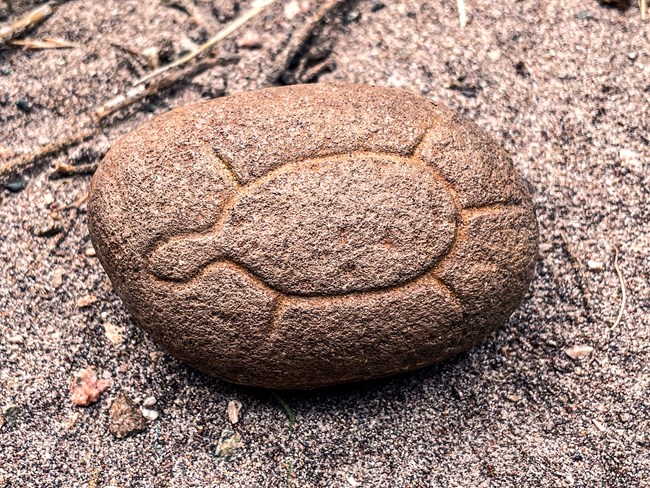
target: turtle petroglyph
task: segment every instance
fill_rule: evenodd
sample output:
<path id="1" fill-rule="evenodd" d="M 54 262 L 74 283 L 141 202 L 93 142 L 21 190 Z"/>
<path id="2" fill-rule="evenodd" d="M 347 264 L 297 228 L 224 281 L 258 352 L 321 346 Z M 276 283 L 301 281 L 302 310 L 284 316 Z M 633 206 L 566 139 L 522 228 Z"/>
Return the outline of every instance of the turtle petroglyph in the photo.
<path id="1" fill-rule="evenodd" d="M 278 388 L 310 388 L 388 375 L 425 366 L 467 349 L 504 322 L 523 298 L 532 279 L 537 252 L 537 226 L 529 192 L 506 153 L 477 126 L 440 105 L 400 90 L 349 84 L 316 84 L 257 90 L 179 109 L 155 118 L 117 142 L 101 163 L 93 179 L 88 206 L 90 234 L 98 256 L 114 286 L 139 325 L 176 356 L 202 371 L 237 383 Z"/>

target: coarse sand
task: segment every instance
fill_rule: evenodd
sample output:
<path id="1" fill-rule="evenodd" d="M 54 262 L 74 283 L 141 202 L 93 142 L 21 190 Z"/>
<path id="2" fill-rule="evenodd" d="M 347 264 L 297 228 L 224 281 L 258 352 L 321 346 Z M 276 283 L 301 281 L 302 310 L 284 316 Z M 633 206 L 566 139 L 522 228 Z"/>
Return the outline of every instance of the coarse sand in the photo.
<path id="1" fill-rule="evenodd" d="M 650 20 L 643 21 L 636 5 L 623 12 L 589 0 L 514 1 L 466 0 L 468 24 L 460 28 L 456 1 L 357 1 L 334 13 L 304 54 L 303 80 L 337 80 L 400 87 L 441 102 L 473 119 L 506 147 L 533 188 L 540 227 L 541 255 L 528 297 L 505 326 L 472 350 L 444 363 L 398 377 L 306 393 L 274 392 L 240 387 L 202 375 L 166 354 L 131 321 L 90 248 L 84 204 L 67 209 L 87 192 L 90 175 L 52 179 L 52 167 L 63 164 L 95 164 L 117 138 L 158 114 L 180 105 L 267 85 L 279 53 L 318 7 L 317 1 L 281 0 L 226 39 L 215 52 L 222 62 L 108 118 L 99 134 L 27 171 L 24 191 L 0 190 L 0 487 L 186 487 L 259 487 L 649 486 L 650 474 L 650 52 Z M 63 2 L 48 19 L 27 34 L 29 38 L 63 38 L 75 47 L 61 50 L 23 50 L 14 47 L 0 51 L 0 165 L 14 155 L 27 154 L 67 133 L 95 107 L 128 89 L 136 79 L 153 69 L 152 58 L 168 63 L 194 43 L 201 43 L 252 3 L 219 0 L 70 2 Z M 109 408 L 118 394 L 125 394 L 145 411 L 145 430 L 120 440 L 109 433 Z M 86 408 L 71 403 L 70 386 L 76 373 L 88 367 L 113 384 Z M 10 22 L 39 2 L 0 2 L 0 23 Z M 238 423 L 231 425 L 226 408 L 231 401 L 242 402 Z M 622 279 L 627 299 L 620 322 L 616 322 L 623 299 Z"/>

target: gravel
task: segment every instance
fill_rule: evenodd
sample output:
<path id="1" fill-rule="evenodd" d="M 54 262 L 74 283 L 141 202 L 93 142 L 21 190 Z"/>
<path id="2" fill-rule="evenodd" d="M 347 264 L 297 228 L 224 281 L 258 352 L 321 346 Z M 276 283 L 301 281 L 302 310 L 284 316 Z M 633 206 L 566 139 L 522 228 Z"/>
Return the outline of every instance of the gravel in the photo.
<path id="1" fill-rule="evenodd" d="M 468 25 L 461 30 L 454 0 L 439 2 L 358 2 L 338 26 L 323 33 L 336 67 L 319 78 L 402 87 L 442 102 L 476 121 L 506 147 L 535 192 L 542 243 L 537 275 L 525 302 L 502 329 L 471 351 L 438 365 L 404 376 L 307 393 L 279 393 L 297 419 L 292 430 L 286 411 L 269 391 L 238 387 L 197 373 L 162 351 L 133 324 L 89 248 L 85 209 L 64 209 L 86 193 L 90 176 L 49 179 L 50 164 L 88 164 L 100 158 L 114 140 L 157 113 L 216 94 L 263 87 L 277 54 L 305 20 L 303 12 L 288 20 L 281 2 L 224 42 L 219 53 L 231 62 L 114 115 L 97 136 L 0 189 L 0 486 L 225 486 L 425 487 L 430 486 L 645 486 L 650 478 L 650 286 L 650 129 L 650 75 L 649 30 L 635 5 L 623 12 L 586 0 L 536 2 L 468 0 Z M 93 3 L 70 0 L 29 36 L 61 38 L 78 45 L 73 50 L 0 51 L 0 155 L 30 152 L 64 133 L 84 114 L 126 89 L 148 66 L 133 53 L 156 47 L 175 58 L 185 38 L 200 44 L 209 34 L 180 9 L 167 7 L 155 0 Z M 109 433 L 109 406 L 122 393 L 136 400 L 155 395 L 158 420 L 146 422 L 144 431 L 119 440 Z M 73 406 L 69 391 L 75 372 L 89 367 L 113 383 L 88 407 Z M 212 31 L 251 2 L 197 1 Z M 621 284 L 613 263 L 616 246 L 627 295 L 622 321 L 612 329 L 622 303 Z M 15 13 L 0 2 L 0 21 L 6 22 L 37 2 L 13 2 Z M 253 31 L 260 49 L 238 49 L 235 37 Z M 245 414 L 232 426 L 226 408 L 233 399 L 242 403 Z M 594 348 L 588 356 L 573 360 L 564 350 L 578 346 Z"/>

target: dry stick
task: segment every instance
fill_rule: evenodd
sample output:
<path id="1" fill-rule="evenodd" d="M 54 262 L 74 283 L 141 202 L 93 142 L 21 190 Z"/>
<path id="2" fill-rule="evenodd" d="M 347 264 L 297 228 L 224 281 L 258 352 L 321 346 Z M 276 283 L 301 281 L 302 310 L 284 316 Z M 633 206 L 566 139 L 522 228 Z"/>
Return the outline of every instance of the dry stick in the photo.
<path id="1" fill-rule="evenodd" d="M 641 4 L 641 16 L 642 20 L 645 20 L 647 17 L 647 0 L 640 0 Z"/>
<path id="2" fill-rule="evenodd" d="M 614 267 L 616 271 L 619 281 L 621 290 L 622 297 L 620 306 L 618 314 L 616 320 L 610 328 L 611 331 L 616 328 L 620 324 L 624 311 L 627 299 L 625 283 L 624 282 L 624 278 L 618 262 L 619 253 L 618 248 L 614 246 L 615 255 L 614 262 Z"/>
<path id="3" fill-rule="evenodd" d="M 135 86 L 139 85 L 148 81 L 166 71 L 184 64 L 193 59 L 200 54 L 208 50 L 235 31 L 266 8 L 278 0 L 257 0 L 249 10 L 233 21 L 227 26 L 195 50 L 180 58 L 176 61 L 162 67 L 143 77 L 135 83 Z"/>
<path id="4" fill-rule="evenodd" d="M 31 29 L 52 14 L 53 10 L 49 3 L 32 10 L 9 25 L 8 26 L 0 27 L 0 44 L 3 44 L 14 39 Z"/>
<path id="5" fill-rule="evenodd" d="M 467 15 L 466 8 L 464 0 L 457 0 L 457 6 L 459 17 L 459 22 L 461 29 L 465 27 L 467 24 Z"/>
<path id="6" fill-rule="evenodd" d="M 93 174 L 98 166 L 98 163 L 90 163 L 78 165 L 73 165 L 66 163 L 62 163 L 57 165 L 55 169 L 50 176 L 51 178 L 68 177 L 68 176 Z"/>
<path id="7" fill-rule="evenodd" d="M 282 54 L 276 68 L 272 71 L 267 80 L 270 84 L 274 84 L 278 81 L 291 65 L 297 56 L 304 48 L 316 29 L 320 27 L 324 22 L 328 14 L 346 0 L 328 0 L 322 4 L 318 11 L 310 18 L 306 22 L 297 34 L 290 40 L 289 44 Z"/>
<path id="8" fill-rule="evenodd" d="M 82 129 L 72 134 L 40 148 L 34 153 L 20 156 L 8 161 L 0 166 L 0 180 L 3 180 L 18 171 L 33 166 L 35 162 L 42 158 L 56 154 L 64 150 L 74 146 L 86 140 L 94 135 L 99 131 L 98 127 L 92 127 L 94 128 Z"/>
<path id="9" fill-rule="evenodd" d="M 218 60 L 200 63 L 189 67 L 178 72 L 167 76 L 149 85 L 137 85 L 130 89 L 126 94 L 118 96 L 106 102 L 95 109 L 94 114 L 97 122 L 103 121 L 106 117 L 146 97 L 171 87 L 178 80 L 193 72 L 201 71 L 218 63 Z"/>
<path id="10" fill-rule="evenodd" d="M 44 38 L 42 39 L 25 39 L 8 41 L 11 46 L 22 47 L 27 50 L 67 49 L 76 47 L 76 45 L 61 39 L 51 38 Z"/>
<path id="11" fill-rule="evenodd" d="M 94 126 L 88 129 L 83 129 L 74 134 L 44 146 L 34 153 L 17 157 L 0 166 L 0 182 L 20 170 L 31 167 L 38 161 L 47 156 L 52 156 L 66 149 L 84 141 L 98 132 L 100 123 L 114 113 L 148 96 L 168 88 L 178 80 L 190 73 L 201 70 L 219 61 L 198 64 L 164 78 L 148 86 L 137 86 L 167 70 L 185 63 L 211 47 L 234 31 L 277 0 L 258 0 L 252 8 L 234 21 L 195 51 L 173 63 L 153 72 L 140 80 L 125 94 L 114 98 L 104 103 L 93 111 L 93 120 Z M 285 68 L 304 45 L 309 38 L 314 28 L 322 23 L 327 13 L 345 0 L 328 0 L 300 32 L 292 44 L 293 48 L 289 49 L 285 64 L 280 68 Z"/>

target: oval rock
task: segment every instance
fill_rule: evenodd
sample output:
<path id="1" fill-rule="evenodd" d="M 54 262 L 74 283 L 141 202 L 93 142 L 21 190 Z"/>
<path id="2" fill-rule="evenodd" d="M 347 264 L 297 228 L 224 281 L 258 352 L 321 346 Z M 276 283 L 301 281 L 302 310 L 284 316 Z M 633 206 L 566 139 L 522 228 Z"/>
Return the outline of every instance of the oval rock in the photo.
<path id="1" fill-rule="evenodd" d="M 350 84 L 315 84 L 251 91 L 179 109 L 156 118 L 119 140 L 101 163 L 93 179 L 88 206 L 90 234 L 98 256 L 116 290 L 138 323 L 175 356 L 206 373 L 238 383 L 276 388 L 311 388 L 384 376 L 422 367 L 465 350 L 503 323 L 521 301 L 532 279 L 537 252 L 537 223 L 528 191 L 505 151 L 474 124 L 442 106 L 400 90 Z"/>

